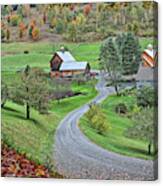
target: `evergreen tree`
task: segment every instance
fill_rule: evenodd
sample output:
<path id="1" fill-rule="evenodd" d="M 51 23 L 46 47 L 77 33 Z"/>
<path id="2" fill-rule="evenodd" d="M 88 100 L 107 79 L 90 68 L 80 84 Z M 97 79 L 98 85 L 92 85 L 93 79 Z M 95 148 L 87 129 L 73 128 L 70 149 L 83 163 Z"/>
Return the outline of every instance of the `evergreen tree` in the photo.
<path id="1" fill-rule="evenodd" d="M 141 61 L 141 56 L 139 42 L 137 38 L 131 33 L 128 33 L 122 37 L 120 45 L 118 48 L 120 48 L 120 51 L 122 63 L 123 73 L 124 75 L 128 75 L 137 73 L 139 65 L 139 64 Z"/>
<path id="2" fill-rule="evenodd" d="M 100 54 L 100 59 L 103 66 L 108 72 L 110 76 L 112 83 L 115 88 L 117 95 L 119 95 L 119 93 L 118 89 L 119 83 L 121 76 L 121 64 L 120 59 L 117 48 L 116 47 L 115 43 L 112 38 L 108 38 L 108 39 L 104 41 L 101 47 Z"/>
<path id="3" fill-rule="evenodd" d="M 21 82 L 17 85 L 15 87 L 12 91 L 11 94 L 11 99 L 19 104 L 25 105 L 26 109 L 26 118 L 29 119 L 30 119 L 30 111 L 31 107 L 32 107 L 36 109 L 41 113 L 46 112 L 48 108 L 48 90 L 47 83 L 43 75 L 43 71 L 39 69 L 34 68 L 32 69 L 27 65 L 24 71 L 22 72 L 21 77 Z"/>

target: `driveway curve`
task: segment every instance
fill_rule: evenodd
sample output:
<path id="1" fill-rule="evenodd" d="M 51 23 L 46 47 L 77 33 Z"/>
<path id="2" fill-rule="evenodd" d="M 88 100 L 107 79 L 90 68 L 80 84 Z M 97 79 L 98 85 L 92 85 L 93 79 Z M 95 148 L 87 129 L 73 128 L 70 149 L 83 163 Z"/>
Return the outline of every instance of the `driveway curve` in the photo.
<path id="1" fill-rule="evenodd" d="M 89 140 L 81 131 L 78 126 L 78 122 L 81 116 L 89 110 L 89 103 L 99 103 L 105 99 L 110 94 L 114 93 L 113 87 L 106 88 L 104 79 L 102 77 L 97 84 L 96 87 L 99 93 L 92 101 L 77 109 L 68 114 L 61 122 L 57 129 L 55 137 L 54 158 L 56 169 L 59 173 L 63 175 L 67 178 L 82 179 L 94 179 L 125 180 L 154 180 L 155 176 L 154 168 L 157 163 L 151 160 L 146 160 L 125 156 L 106 150 L 100 147 Z"/>

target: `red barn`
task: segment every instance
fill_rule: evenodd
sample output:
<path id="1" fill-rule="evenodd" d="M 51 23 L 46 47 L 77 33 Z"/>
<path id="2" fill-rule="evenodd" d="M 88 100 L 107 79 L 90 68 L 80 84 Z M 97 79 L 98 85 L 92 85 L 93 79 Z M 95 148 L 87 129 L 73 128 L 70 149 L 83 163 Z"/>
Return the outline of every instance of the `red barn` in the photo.
<path id="1" fill-rule="evenodd" d="M 66 51 L 65 52 L 63 48 L 62 47 L 61 51 L 56 52 L 50 61 L 50 66 L 51 70 L 50 75 L 51 73 L 51 77 L 72 77 L 73 75 L 84 74 L 89 74 L 90 72 L 90 67 L 89 63 L 85 62 L 77 62 L 73 56 L 72 56 L 70 52 Z"/>
<path id="2" fill-rule="evenodd" d="M 156 65 L 157 57 L 157 52 L 155 50 L 154 51 L 152 46 L 150 43 L 147 48 L 147 49 L 144 50 L 142 54 L 143 66 L 146 67 L 154 67 Z"/>

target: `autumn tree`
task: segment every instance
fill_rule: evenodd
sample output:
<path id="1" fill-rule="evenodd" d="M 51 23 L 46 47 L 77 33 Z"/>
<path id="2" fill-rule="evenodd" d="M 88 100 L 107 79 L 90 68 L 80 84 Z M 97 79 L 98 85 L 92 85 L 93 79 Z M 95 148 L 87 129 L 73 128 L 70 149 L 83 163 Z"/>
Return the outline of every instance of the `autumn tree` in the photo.
<path id="1" fill-rule="evenodd" d="M 19 27 L 19 37 L 20 39 L 23 38 L 25 32 L 27 27 L 23 22 L 20 22 Z"/>
<path id="2" fill-rule="evenodd" d="M 27 65 L 24 71 L 22 72 L 21 73 L 21 81 L 19 84 L 15 85 L 11 93 L 11 99 L 19 104 L 25 105 L 26 109 L 26 118 L 29 119 L 30 119 L 31 107 L 32 109 L 32 107 L 36 109 L 41 113 L 46 112 L 48 108 L 48 86 L 46 79 L 43 75 L 45 73 L 41 70 L 36 68 L 31 68 Z"/>
<path id="3" fill-rule="evenodd" d="M 90 4 L 88 4 L 84 6 L 83 11 L 84 15 L 87 16 L 88 16 L 92 8 Z"/>
<path id="4" fill-rule="evenodd" d="M 32 39 L 35 41 L 39 39 L 40 32 L 39 28 L 35 26 L 32 30 Z"/>

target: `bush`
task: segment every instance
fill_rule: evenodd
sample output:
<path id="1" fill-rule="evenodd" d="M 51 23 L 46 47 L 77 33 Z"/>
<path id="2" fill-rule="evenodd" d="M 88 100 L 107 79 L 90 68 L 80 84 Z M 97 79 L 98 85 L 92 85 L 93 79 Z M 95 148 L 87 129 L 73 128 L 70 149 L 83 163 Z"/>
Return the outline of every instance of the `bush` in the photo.
<path id="1" fill-rule="evenodd" d="M 109 127 L 109 125 L 108 125 L 106 117 L 102 110 L 99 106 L 95 105 L 90 105 L 90 110 L 86 113 L 86 117 L 89 121 L 90 122 L 90 126 L 95 129 L 96 129 L 99 134 L 103 135 L 108 131 Z"/>
<path id="2" fill-rule="evenodd" d="M 157 95 L 154 88 L 149 86 L 145 86 L 147 87 L 142 87 L 142 88 L 137 90 L 137 95 L 136 93 L 137 98 L 137 102 L 138 106 L 147 107 L 157 106 Z"/>
<path id="3" fill-rule="evenodd" d="M 120 104 L 116 105 L 115 110 L 116 113 L 121 114 L 126 114 L 128 110 L 126 105 L 123 103 L 118 103 Z"/>
<path id="4" fill-rule="evenodd" d="M 20 17 L 19 16 L 15 14 L 14 16 L 13 14 L 10 18 L 10 22 L 12 26 L 18 26 L 20 19 Z"/>

